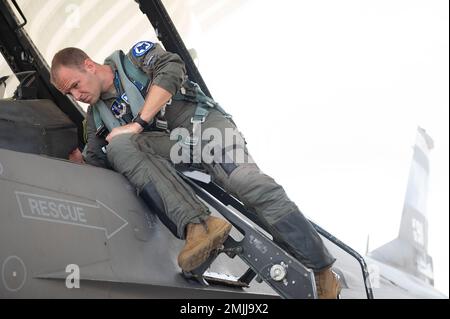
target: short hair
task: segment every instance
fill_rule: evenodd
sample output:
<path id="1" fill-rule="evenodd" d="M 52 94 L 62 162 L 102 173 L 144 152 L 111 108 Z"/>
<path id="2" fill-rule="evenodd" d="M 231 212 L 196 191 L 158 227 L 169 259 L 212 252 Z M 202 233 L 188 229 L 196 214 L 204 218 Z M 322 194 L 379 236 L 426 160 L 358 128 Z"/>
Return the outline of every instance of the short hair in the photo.
<path id="1" fill-rule="evenodd" d="M 57 70 L 62 66 L 76 68 L 82 70 L 84 69 L 82 67 L 85 61 L 85 60 L 90 58 L 83 50 L 73 47 L 69 47 L 61 50 L 55 54 L 52 60 L 51 69 L 51 82 L 55 84 Z"/>

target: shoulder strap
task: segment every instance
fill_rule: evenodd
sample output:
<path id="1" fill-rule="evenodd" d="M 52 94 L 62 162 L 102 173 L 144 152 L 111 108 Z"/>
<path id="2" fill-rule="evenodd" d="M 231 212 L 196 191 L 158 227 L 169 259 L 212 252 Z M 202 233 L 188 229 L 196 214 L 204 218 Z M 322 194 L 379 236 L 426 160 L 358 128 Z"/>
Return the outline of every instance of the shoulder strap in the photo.
<path id="1" fill-rule="evenodd" d="M 124 69 L 124 64 L 127 59 L 123 58 L 123 52 L 119 51 L 116 51 L 109 57 L 106 59 L 113 62 L 117 68 L 122 86 L 127 95 L 131 108 L 133 116 L 137 115 L 141 109 L 144 102 L 144 97 L 141 90 L 137 87 L 135 83 L 132 82 L 126 73 Z M 134 74 L 138 74 L 135 71 Z"/>
<path id="2" fill-rule="evenodd" d="M 134 64 L 132 63 L 128 57 L 121 54 L 121 59 L 124 70 L 126 75 L 135 85 L 139 90 L 144 97 L 150 80 L 149 79 L 148 75 L 146 74 Z"/>
<path id="3" fill-rule="evenodd" d="M 98 100 L 96 104 L 94 105 L 93 110 L 93 115 L 96 128 L 97 132 L 101 129 L 104 124 L 108 130 L 110 132 L 113 128 L 121 126 L 121 125 L 120 121 L 116 118 L 114 116 L 107 106 L 102 100 Z"/>
<path id="4" fill-rule="evenodd" d="M 129 99 L 133 115 L 134 116 L 139 112 L 144 100 L 149 80 L 148 76 L 138 68 L 120 51 L 116 51 L 110 56 L 106 60 L 112 61 L 118 70 L 120 79 Z M 97 132 L 104 124 L 109 131 L 121 125 L 120 121 L 116 118 L 114 116 L 103 101 L 99 100 L 93 107 L 93 115 Z"/>

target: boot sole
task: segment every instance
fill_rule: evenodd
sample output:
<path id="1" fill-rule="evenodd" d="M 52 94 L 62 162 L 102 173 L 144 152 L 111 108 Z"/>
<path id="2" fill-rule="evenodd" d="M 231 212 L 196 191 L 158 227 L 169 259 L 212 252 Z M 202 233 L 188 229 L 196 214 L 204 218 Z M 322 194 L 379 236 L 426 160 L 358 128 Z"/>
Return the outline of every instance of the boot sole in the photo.
<path id="1" fill-rule="evenodd" d="M 188 272 L 198 267 L 207 260 L 209 256 L 212 249 L 210 248 L 212 247 L 211 242 L 209 242 L 205 245 L 197 248 L 195 251 L 191 252 L 190 256 L 182 261 L 178 262 L 180 267 L 183 271 Z"/>
<path id="2" fill-rule="evenodd" d="M 190 256 L 190 257 L 179 263 L 180 268 L 184 271 L 187 272 L 191 271 L 197 268 L 205 262 L 210 256 L 211 252 L 221 247 L 226 239 L 227 239 L 228 235 L 232 228 L 231 224 L 228 223 L 223 225 L 219 230 L 217 230 L 212 242 L 210 241 L 202 247 L 198 247 Z"/>
<path id="3" fill-rule="evenodd" d="M 338 276 L 332 271 L 333 280 L 332 287 L 326 290 L 326 292 L 319 292 L 319 287 L 318 290 L 318 295 L 319 299 L 339 299 L 339 296 L 342 289 Z M 316 282 L 316 286 L 321 285 Z"/>
<path id="4" fill-rule="evenodd" d="M 212 248 L 210 249 L 214 250 L 220 248 L 228 237 L 229 234 L 232 228 L 232 225 L 229 223 L 225 223 L 220 229 L 218 232 L 217 236 L 213 239 Z"/>

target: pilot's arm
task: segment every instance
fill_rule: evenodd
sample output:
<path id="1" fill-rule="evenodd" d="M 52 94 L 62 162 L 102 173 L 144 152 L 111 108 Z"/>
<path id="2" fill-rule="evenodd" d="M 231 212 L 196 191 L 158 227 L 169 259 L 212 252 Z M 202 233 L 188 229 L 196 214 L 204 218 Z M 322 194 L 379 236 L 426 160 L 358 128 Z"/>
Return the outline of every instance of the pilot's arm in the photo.
<path id="1" fill-rule="evenodd" d="M 148 89 L 144 104 L 139 115 L 144 121 L 149 122 L 171 98 L 180 88 L 186 77 L 186 70 L 184 62 L 179 55 L 165 51 L 159 44 L 148 42 L 139 42 L 128 52 L 127 56 L 134 64 L 148 75 L 151 82 Z M 106 139 L 108 142 L 116 135 L 127 133 L 139 133 L 144 129 L 137 123 L 132 123 L 127 125 L 113 129 Z"/>

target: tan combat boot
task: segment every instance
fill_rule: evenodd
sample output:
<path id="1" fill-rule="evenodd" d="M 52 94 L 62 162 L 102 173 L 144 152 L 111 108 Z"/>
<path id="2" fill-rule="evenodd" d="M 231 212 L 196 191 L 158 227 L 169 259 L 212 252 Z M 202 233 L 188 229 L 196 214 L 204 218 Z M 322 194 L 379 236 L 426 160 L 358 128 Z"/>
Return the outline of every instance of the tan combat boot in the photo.
<path id="1" fill-rule="evenodd" d="M 220 248 L 227 237 L 232 227 L 230 223 L 217 217 L 209 216 L 205 222 L 201 224 L 194 224 L 192 223 L 187 225 L 186 243 L 178 257 L 178 264 L 183 271 L 188 272 L 198 267 L 207 260 L 211 252 L 216 249 Z"/>
<path id="2" fill-rule="evenodd" d="M 337 299 L 340 292 L 341 288 L 338 278 L 338 275 L 333 272 L 330 267 L 322 271 L 315 273 L 315 280 L 319 299 Z"/>

